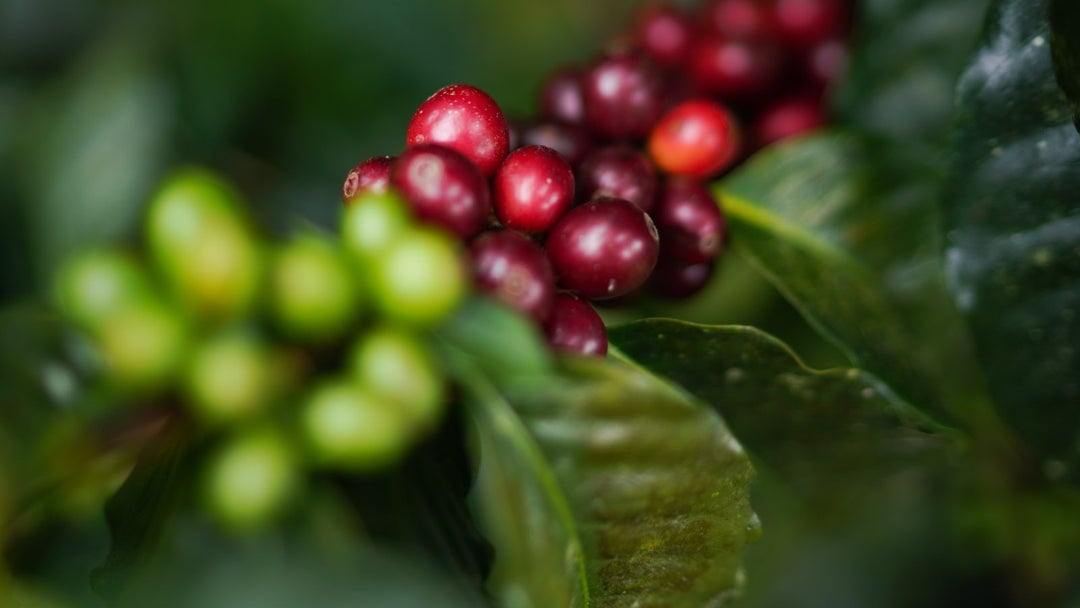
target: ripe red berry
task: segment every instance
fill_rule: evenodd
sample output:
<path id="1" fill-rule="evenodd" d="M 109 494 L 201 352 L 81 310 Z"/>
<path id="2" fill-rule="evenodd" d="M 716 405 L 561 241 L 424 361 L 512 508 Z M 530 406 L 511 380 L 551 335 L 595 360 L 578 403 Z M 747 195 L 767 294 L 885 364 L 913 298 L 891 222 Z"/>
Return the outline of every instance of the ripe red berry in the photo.
<path id="1" fill-rule="evenodd" d="M 509 132 L 507 120 L 496 102 L 480 89 L 467 85 L 456 84 L 447 86 L 436 92 L 419 106 L 408 126 L 405 144 L 410 147 L 423 144 L 440 144 L 458 151 L 476 165 L 485 176 L 492 175 L 509 151 Z"/>
<path id="2" fill-rule="evenodd" d="M 710 31 L 728 38 L 762 38 L 776 36 L 769 7 L 763 0 L 712 0 L 703 7 L 701 14 L 706 28 Z"/>
<path id="3" fill-rule="evenodd" d="M 727 38 L 716 35 L 707 35 L 699 39 L 692 50 L 688 62 L 688 72 L 692 81 L 704 92 L 729 100 L 743 102 L 756 101 L 769 94 L 777 85 L 782 74 L 784 57 L 782 49 L 769 39 L 758 38 L 746 39 Z"/>
<path id="4" fill-rule="evenodd" d="M 542 323 L 548 317 L 555 294 L 555 279 L 549 262 L 543 250 L 531 240 L 519 233 L 508 230 L 498 230 L 481 234 L 470 247 L 476 283 L 479 289 L 494 296 L 508 305 Z"/>
<path id="5" fill-rule="evenodd" d="M 581 71 L 575 68 L 564 68 L 549 75 L 541 87 L 539 95 L 539 112 L 542 117 L 566 124 L 577 125 L 583 124 L 585 120 L 584 105 L 581 82 Z"/>
<path id="6" fill-rule="evenodd" d="M 622 199 L 602 196 L 569 211 L 552 229 L 546 241 L 547 254 L 557 275 L 564 286 L 590 299 L 614 298 L 628 293 L 641 286 L 647 279 L 657 261 L 659 244 L 656 228 L 647 214 L 634 204 Z"/>
<path id="7" fill-rule="evenodd" d="M 741 135 L 734 117 L 722 106 L 710 100 L 696 99 L 684 102 L 668 111 L 657 123 L 648 139 L 648 150 L 653 160 L 660 169 L 669 173 L 701 178 L 715 174 L 731 165 L 737 159 L 741 146 Z"/>
<path id="8" fill-rule="evenodd" d="M 713 262 L 689 264 L 675 260 L 661 258 L 648 283 L 649 291 L 663 298 L 680 299 L 689 297 L 701 291 L 708 283 L 712 276 L 714 267 Z"/>
<path id="9" fill-rule="evenodd" d="M 345 204 L 350 204 L 355 201 L 356 195 L 366 191 L 368 192 L 381 193 L 385 192 L 389 186 L 390 171 L 395 159 L 390 156 L 377 156 L 358 163 L 349 173 L 344 181 L 342 194 Z"/>
<path id="10" fill-rule="evenodd" d="M 668 67 L 679 66 L 685 59 L 693 42 L 694 28 L 691 20 L 677 8 L 667 4 L 653 4 L 645 7 L 639 14 L 635 24 L 634 37 L 636 42 L 657 64 Z"/>
<path id="11" fill-rule="evenodd" d="M 820 127 L 825 121 L 824 111 L 819 100 L 812 97 L 798 96 L 781 100 L 766 108 L 755 120 L 752 128 L 755 146 L 763 147 L 777 141 L 798 135 Z"/>
<path id="12" fill-rule="evenodd" d="M 703 184 L 697 180 L 675 178 L 666 181 L 661 188 L 656 207 L 652 213 L 660 238 L 662 254 L 664 258 L 680 262 L 684 265 L 707 262 L 715 258 L 721 249 L 727 225 L 719 207 Z"/>
<path id="13" fill-rule="evenodd" d="M 490 202 L 487 184 L 477 167 L 464 156 L 452 149 L 434 144 L 424 144 L 409 148 L 399 156 L 391 172 L 391 185 L 405 197 L 419 219 L 436 224 L 463 238 L 468 238 L 480 231 L 487 221 L 490 210 Z"/>
<path id="14" fill-rule="evenodd" d="M 608 346 L 606 329 L 600 316 L 587 302 L 569 294 L 559 293 L 555 298 L 551 312 L 543 327 L 548 343 L 557 351 L 593 356 L 602 356 L 606 354 Z"/>
<path id="15" fill-rule="evenodd" d="M 846 27 L 847 15 L 843 0 L 775 0 L 773 19 L 780 38 L 788 45 L 795 48 L 804 49 L 829 39 L 839 36 Z"/>
<path id="16" fill-rule="evenodd" d="M 822 92 L 838 80 L 847 63 L 847 51 L 846 46 L 841 40 L 827 40 L 812 47 L 803 54 L 803 71 L 810 85 L 818 92 Z"/>
<path id="17" fill-rule="evenodd" d="M 580 201 L 587 201 L 598 195 L 608 196 L 627 200 L 647 212 L 653 208 L 656 186 L 656 175 L 652 164 L 646 156 L 632 147 L 624 145 L 616 145 L 595 149 L 583 160 L 577 170 L 578 180 L 578 197 Z"/>
<path id="18" fill-rule="evenodd" d="M 552 122 L 541 122 L 528 126 L 522 131 L 521 140 L 522 145 L 538 145 L 550 148 L 558 152 L 572 166 L 577 166 L 591 149 L 593 145 L 592 139 L 588 132 L 581 126 Z"/>
<path id="19" fill-rule="evenodd" d="M 504 226 L 513 229 L 537 233 L 546 232 L 573 203 L 575 189 L 573 172 L 567 161 L 554 150 L 540 146 L 526 146 L 510 154 L 495 173 L 492 192 L 495 213 Z"/>
<path id="20" fill-rule="evenodd" d="M 634 139 L 644 137 L 662 110 L 663 96 L 663 76 L 651 61 L 643 55 L 625 52 L 602 57 L 588 68 L 581 79 L 587 126 L 602 137 L 613 139 Z"/>

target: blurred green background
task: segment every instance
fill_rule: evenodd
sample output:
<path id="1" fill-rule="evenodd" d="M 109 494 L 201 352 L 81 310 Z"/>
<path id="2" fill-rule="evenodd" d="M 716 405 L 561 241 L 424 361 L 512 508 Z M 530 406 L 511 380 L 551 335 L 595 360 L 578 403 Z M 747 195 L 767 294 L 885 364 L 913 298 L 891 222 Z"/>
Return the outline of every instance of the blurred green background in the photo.
<path id="1" fill-rule="evenodd" d="M 338 213 L 340 183 L 353 164 L 374 154 L 396 154 L 403 145 L 405 125 L 418 103 L 444 84 L 466 81 L 490 92 L 511 115 L 527 115 L 542 74 L 560 64 L 588 59 L 624 22 L 637 3 L 625 0 L 470 1 L 404 0 L 385 2 L 318 0 L 314 2 L 262 1 L 0 0 L 0 239 L 0 297 L 6 302 L 40 292 L 59 258 L 89 243 L 131 233 L 142 203 L 165 170 L 178 164 L 201 163 L 236 179 L 267 227 L 277 232 L 296 225 L 298 218 L 326 224 Z"/>
<path id="2" fill-rule="evenodd" d="M 133 235 L 143 203 L 163 175 L 177 165 L 196 163 L 214 168 L 237 182 L 268 231 L 286 233 L 306 221 L 328 226 L 340 211 L 340 183 L 354 163 L 376 154 L 396 154 L 403 145 L 406 124 L 416 106 L 441 85 L 465 81 L 487 90 L 513 117 L 531 114 L 536 90 L 545 72 L 570 62 L 584 62 L 625 26 L 638 0 L 525 0 L 265 1 L 0 0 L 0 305 L 44 298 L 52 271 L 67 254 L 103 240 Z M 1022 509 L 965 504 L 964 485 L 942 482 L 950 473 L 899 476 L 856 492 L 859 500 L 843 501 L 824 516 L 776 479 L 775 472 L 760 470 L 756 508 L 765 523 L 766 536 L 748 555 L 748 606 L 1005 606 L 1008 581 L 1001 577 L 1011 541 L 982 534 L 980 520 L 1027 521 Z M 749 279 L 745 267 L 724 268 L 737 277 L 719 288 L 736 295 L 724 320 L 758 321 L 790 342 L 810 363 L 836 362 L 830 350 L 758 279 Z M 878 75 L 911 75 L 919 98 L 932 99 L 924 92 L 943 92 L 946 108 L 952 80 L 914 80 L 925 73 L 885 61 L 899 56 L 891 51 L 877 58 Z M 969 39 L 985 1 L 972 0 L 948 20 L 931 21 L 939 32 L 956 25 Z M 890 20 L 888 6 L 927 6 L 924 0 L 867 0 Z M 691 305 L 672 314 L 698 318 L 717 314 Z M 919 35 L 909 35 L 913 47 L 926 48 Z M 878 119 L 869 107 L 864 124 Z M 939 123 L 926 132 L 944 133 Z"/>

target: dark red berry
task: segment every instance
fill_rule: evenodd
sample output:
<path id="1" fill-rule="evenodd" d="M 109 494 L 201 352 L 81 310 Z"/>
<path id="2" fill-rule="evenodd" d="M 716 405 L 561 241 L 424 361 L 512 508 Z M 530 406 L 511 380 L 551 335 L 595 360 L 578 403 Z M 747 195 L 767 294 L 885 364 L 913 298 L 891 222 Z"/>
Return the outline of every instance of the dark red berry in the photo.
<path id="1" fill-rule="evenodd" d="M 600 195 L 625 199 L 647 212 L 653 208 L 656 186 L 656 174 L 652 164 L 645 155 L 633 148 L 625 145 L 614 145 L 594 150 L 582 161 L 577 171 L 579 200 L 586 201 Z"/>
<path id="2" fill-rule="evenodd" d="M 406 149 L 395 163 L 391 173 L 391 185 L 405 197 L 419 219 L 439 225 L 464 239 L 475 234 L 484 227 L 491 208 L 487 183 L 477 167 L 464 156 L 450 148 L 433 144 L 423 144 Z"/>
<path id="3" fill-rule="evenodd" d="M 655 4 L 646 7 L 640 12 L 635 24 L 635 41 L 657 64 L 668 67 L 678 66 L 685 60 L 694 39 L 694 28 L 691 20 L 677 8 L 667 4 Z"/>
<path id="4" fill-rule="evenodd" d="M 348 174 L 343 185 L 343 200 L 346 204 L 350 204 L 354 201 L 357 194 L 366 191 L 381 193 L 385 192 L 389 186 L 389 180 L 391 169 L 395 160 L 392 156 L 377 156 L 358 163 Z"/>
<path id="5" fill-rule="evenodd" d="M 705 186 L 699 181 L 681 178 L 673 178 L 665 182 L 661 187 L 656 206 L 652 215 L 656 224 L 664 257 L 687 264 L 702 263 L 714 259 L 722 247 L 726 229 L 726 224 L 719 207 Z"/>
<path id="6" fill-rule="evenodd" d="M 825 90 L 838 80 L 847 63 L 847 52 L 846 45 L 840 40 L 827 40 L 809 49 L 803 56 L 803 69 L 808 82 L 813 86 L 815 90 L 820 92 Z"/>
<path id="7" fill-rule="evenodd" d="M 726 38 L 715 35 L 709 35 L 701 38 L 693 48 L 688 63 L 688 71 L 693 82 L 704 92 L 734 101 L 747 102 L 758 100 L 769 94 L 777 85 L 782 73 L 784 56 L 781 47 L 766 39 L 746 39 Z"/>
<path id="8" fill-rule="evenodd" d="M 549 262 L 543 250 L 531 240 L 519 233 L 507 229 L 483 233 L 470 246 L 476 284 L 480 290 L 489 293 L 510 306 L 542 323 L 549 314 L 555 294 L 555 279 Z"/>
<path id="9" fill-rule="evenodd" d="M 697 99 L 684 102 L 665 113 L 657 123 L 649 137 L 648 148 L 651 157 L 660 169 L 669 173 L 701 178 L 715 174 L 731 165 L 736 159 L 741 147 L 741 135 L 734 117 L 726 108 L 711 100 Z"/>
<path id="10" fill-rule="evenodd" d="M 551 312 L 543 328 L 548 342 L 554 350 L 564 352 L 592 356 L 602 356 L 606 354 L 608 345 L 606 329 L 600 316 L 587 302 L 569 294 L 559 293 L 555 298 Z"/>
<path id="11" fill-rule="evenodd" d="M 407 127 L 406 144 L 410 147 L 423 144 L 440 144 L 458 151 L 475 164 L 486 177 L 492 175 L 509 151 L 509 133 L 507 120 L 496 102 L 480 89 L 467 85 L 456 84 L 443 87 L 420 105 Z"/>
<path id="12" fill-rule="evenodd" d="M 753 138 L 756 146 L 763 147 L 777 141 L 798 135 L 820 127 L 825 121 L 824 111 L 819 100 L 813 97 L 799 96 L 780 100 L 762 111 L 753 124 Z"/>
<path id="13" fill-rule="evenodd" d="M 623 199 L 601 196 L 568 212 L 552 229 L 546 241 L 547 254 L 557 275 L 564 286 L 590 299 L 612 298 L 628 293 L 641 286 L 647 279 L 657 261 L 659 246 L 657 231 L 650 217 L 637 206 Z"/>
<path id="14" fill-rule="evenodd" d="M 592 148 L 593 142 L 588 132 L 581 126 L 565 124 L 554 122 L 541 122 L 526 127 L 522 132 L 521 145 L 540 145 L 556 150 L 572 166 L 577 166 Z"/>
<path id="15" fill-rule="evenodd" d="M 839 36 L 845 28 L 847 15 L 843 0 L 775 0 L 773 18 L 778 34 L 785 43 L 792 47 L 804 49 L 829 39 Z"/>
<path id="16" fill-rule="evenodd" d="M 508 228 L 536 233 L 547 232 L 562 214 L 574 203 L 575 182 L 572 169 L 565 159 L 554 150 L 543 146 L 526 146 L 510 154 L 496 172 L 493 182 L 492 195 L 495 212 L 502 224 Z"/>
<path id="17" fill-rule="evenodd" d="M 566 124 L 579 125 L 585 122 L 584 105 L 581 82 L 581 71 L 575 68 L 564 68 L 549 75 L 540 89 L 539 98 L 539 112 L 542 117 Z"/>
<path id="18" fill-rule="evenodd" d="M 582 86 L 586 121 L 590 129 L 602 137 L 613 139 L 637 139 L 645 136 L 661 112 L 663 100 L 663 78 L 656 66 L 644 55 L 625 52 L 603 57 L 591 65 L 582 76 Z"/>
<path id="19" fill-rule="evenodd" d="M 674 299 L 680 299 L 689 297 L 701 291 L 709 282 L 712 276 L 714 266 L 713 262 L 707 262 L 695 264 L 688 264 L 679 261 L 661 258 L 656 267 L 648 283 L 648 287 L 651 292 L 662 297 Z"/>
<path id="20" fill-rule="evenodd" d="M 741 39 L 773 37 L 776 33 L 772 21 L 773 17 L 768 5 L 762 0 L 712 0 L 702 8 L 702 19 L 707 29 L 724 37 Z"/>

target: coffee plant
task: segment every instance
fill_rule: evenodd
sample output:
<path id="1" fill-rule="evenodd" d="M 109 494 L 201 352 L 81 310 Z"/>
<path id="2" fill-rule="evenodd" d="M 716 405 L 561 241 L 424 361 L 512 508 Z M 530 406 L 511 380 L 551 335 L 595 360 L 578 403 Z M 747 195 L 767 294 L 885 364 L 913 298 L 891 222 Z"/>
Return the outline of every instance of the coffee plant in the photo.
<path id="1" fill-rule="evenodd" d="M 373 7 L 176 5 L 99 7 L 100 36 L 59 15 L 60 0 L 39 8 L 0 5 L 1 64 L 15 67 L 0 87 L 0 197 L 4 195 L 0 338 L 0 607 L 564 606 L 1080 606 L 1080 6 L 1066 0 L 749 0 L 526 8 L 524 3 Z M 579 31 L 590 43 L 529 73 L 481 83 L 438 43 L 442 34 L 502 41 L 512 59 L 534 26 L 553 39 Z M 429 63 L 440 66 L 424 93 L 393 93 Z M 67 38 L 37 45 L 13 35 L 22 27 Z M 406 110 L 389 119 L 369 99 L 383 94 Z M 387 143 L 355 154 L 356 138 Z M 469 61 L 498 64 L 489 48 Z"/>

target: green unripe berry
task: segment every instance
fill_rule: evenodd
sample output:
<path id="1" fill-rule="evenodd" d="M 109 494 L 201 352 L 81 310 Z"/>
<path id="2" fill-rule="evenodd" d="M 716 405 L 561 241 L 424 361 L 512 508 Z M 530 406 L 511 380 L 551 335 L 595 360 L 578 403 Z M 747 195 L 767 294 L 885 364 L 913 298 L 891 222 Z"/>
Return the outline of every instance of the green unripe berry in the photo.
<path id="1" fill-rule="evenodd" d="M 220 423 L 237 421 L 263 409 L 272 397 L 271 391 L 275 384 L 275 372 L 271 355 L 266 346 L 256 337 L 246 333 L 232 331 L 213 336 L 197 347 L 191 356 L 186 369 L 185 386 L 188 403 L 200 419 L 212 423 Z"/>
<path id="2" fill-rule="evenodd" d="M 324 342 L 340 336 L 349 329 L 361 312 L 361 294 L 356 275 L 342 252 L 325 238 L 311 234 L 296 239 L 286 244 L 274 257 L 270 287 L 270 309 L 274 320 L 285 333 L 296 339 L 306 342 Z"/>
<path id="3" fill-rule="evenodd" d="M 410 445 L 406 418 L 390 403 L 352 382 L 339 380 L 322 384 L 309 396 L 302 408 L 301 428 L 315 460 L 323 465 L 357 471 L 371 471 L 387 467 L 400 459 Z"/>
<path id="4" fill-rule="evenodd" d="M 59 272 L 55 290 L 57 303 L 64 315 L 75 324 L 87 329 L 95 327 L 112 314 L 129 303 L 147 296 L 152 293 L 149 280 L 135 259 L 118 251 L 101 250 L 82 253 L 68 260 Z"/>
<path id="5" fill-rule="evenodd" d="M 145 223 L 145 234 L 152 257 L 168 284 L 187 305 L 201 316 L 221 320 L 234 319 L 248 314 L 255 304 L 263 274 L 262 252 L 243 213 L 243 206 L 238 196 L 230 186 L 206 171 L 189 170 L 177 174 L 165 182 L 150 204 Z"/>
<path id="6" fill-rule="evenodd" d="M 379 256 L 391 242 L 409 230 L 414 223 L 411 212 L 407 204 L 396 192 L 390 191 L 379 193 L 361 189 L 357 194 L 354 201 L 345 208 L 341 222 L 341 236 L 343 244 L 347 251 L 362 263 Z"/>
<path id="7" fill-rule="evenodd" d="M 103 320 L 95 329 L 92 337 L 101 355 L 110 381 L 122 389 L 145 390 L 160 388 L 173 380 L 179 372 L 186 356 L 189 340 L 187 322 L 178 312 L 153 298 L 144 298 L 137 301 L 129 303 Z"/>
<path id="8" fill-rule="evenodd" d="M 353 379 L 362 386 L 400 409 L 417 431 L 427 431 L 437 425 L 445 408 L 445 378 L 435 359 L 425 343 L 415 333 L 399 327 L 383 325 L 362 336 L 354 345 L 350 355 L 350 369 Z"/>
<path id="9" fill-rule="evenodd" d="M 468 287 L 468 278 L 457 241 L 448 234 L 435 228 L 420 226 L 402 235 L 389 244 L 379 258 L 372 261 L 370 268 L 372 296 L 381 312 L 391 319 L 414 325 L 433 325 L 441 321 L 463 301 Z"/>
<path id="10" fill-rule="evenodd" d="M 203 480 L 203 497 L 209 511 L 223 526 L 236 530 L 247 530 L 266 526 L 286 508 L 300 485 L 297 458 L 290 443 L 278 433 L 271 430 L 261 429 L 233 438 L 215 454 L 209 462 Z"/>

